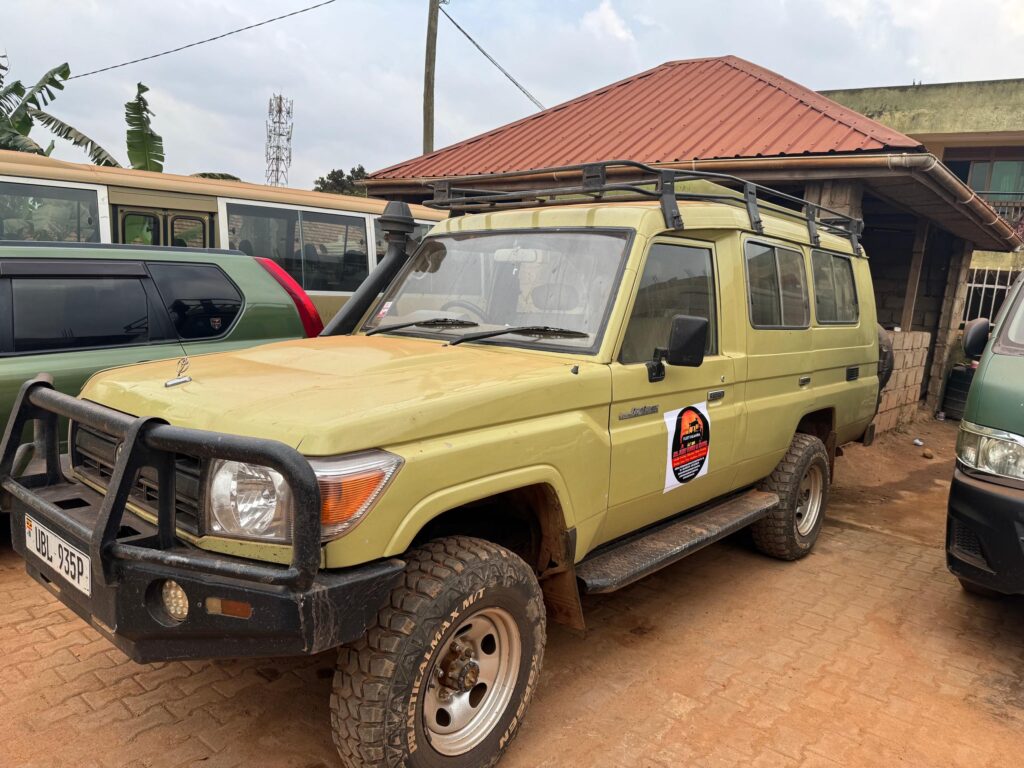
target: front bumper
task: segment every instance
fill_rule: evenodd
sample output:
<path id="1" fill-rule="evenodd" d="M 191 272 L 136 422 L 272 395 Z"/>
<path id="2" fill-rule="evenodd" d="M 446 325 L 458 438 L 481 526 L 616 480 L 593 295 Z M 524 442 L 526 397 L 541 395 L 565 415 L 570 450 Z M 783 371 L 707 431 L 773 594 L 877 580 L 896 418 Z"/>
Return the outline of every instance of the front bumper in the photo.
<path id="1" fill-rule="evenodd" d="M 991 481 L 970 475 L 957 466 L 954 472 L 948 505 L 946 542 L 947 564 L 952 573 L 963 580 L 1004 594 L 1024 594 L 1024 489 Z"/>
<path id="2" fill-rule="evenodd" d="M 311 467 L 297 451 L 278 442 L 178 428 L 152 419 L 136 418 L 55 391 L 47 381 L 38 378 L 23 386 L 0 448 L 0 505 L 11 512 L 12 544 L 25 561 L 28 573 L 134 660 L 141 662 L 176 659 L 313 654 L 360 638 L 401 577 L 405 563 L 394 558 L 347 569 L 320 571 L 320 493 Z M 207 552 L 175 538 L 174 457 L 177 453 L 257 463 L 280 471 L 292 489 L 296 510 L 292 539 L 292 562 L 285 567 Z M 119 454 L 105 495 L 63 474 L 58 455 L 57 420 L 60 416 L 88 425 L 120 440 Z M 87 596 L 26 547 L 27 515 L 90 557 L 92 589 Z M 11 477 L 15 450 L 26 423 L 39 420 L 43 427 L 46 469 L 38 475 Z M 160 475 L 157 524 L 153 526 L 125 509 L 138 470 L 152 466 Z M 170 620 L 159 604 L 160 588 L 166 578 L 175 580 L 188 595 L 189 615 L 179 623 Z M 214 609 L 227 601 L 250 606 L 248 618 L 229 616 Z"/>

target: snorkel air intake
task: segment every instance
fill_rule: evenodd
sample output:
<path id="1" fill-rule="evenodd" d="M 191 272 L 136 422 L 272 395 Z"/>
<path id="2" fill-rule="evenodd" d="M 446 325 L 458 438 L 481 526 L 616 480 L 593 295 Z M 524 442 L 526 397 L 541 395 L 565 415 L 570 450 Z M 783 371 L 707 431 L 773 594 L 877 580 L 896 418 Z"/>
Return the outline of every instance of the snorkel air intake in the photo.
<path id="1" fill-rule="evenodd" d="M 391 282 L 408 259 L 406 248 L 409 236 L 413 231 L 416 225 L 407 202 L 389 201 L 379 220 L 387 238 L 388 246 L 385 256 L 326 326 L 320 335 L 325 336 L 351 334 L 376 298 Z"/>

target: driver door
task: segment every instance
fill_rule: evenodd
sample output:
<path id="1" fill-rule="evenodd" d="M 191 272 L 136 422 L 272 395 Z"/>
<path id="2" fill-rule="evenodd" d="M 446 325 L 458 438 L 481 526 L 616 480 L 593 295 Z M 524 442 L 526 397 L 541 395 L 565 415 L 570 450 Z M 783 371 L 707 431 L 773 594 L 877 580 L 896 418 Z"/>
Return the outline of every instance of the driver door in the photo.
<path id="1" fill-rule="evenodd" d="M 729 492 L 735 477 L 732 458 L 734 443 L 740 438 L 742 389 L 735 381 L 734 360 L 723 352 L 721 319 L 713 244 L 664 237 L 651 243 L 617 361 L 612 364 L 613 401 L 610 416 L 611 464 L 608 514 L 598 539 L 603 543 Z M 667 346 L 672 319 L 677 314 L 704 316 L 710 321 L 704 361 L 699 367 L 664 366 L 664 380 L 651 382 L 646 362 L 652 359 L 654 348 Z"/>

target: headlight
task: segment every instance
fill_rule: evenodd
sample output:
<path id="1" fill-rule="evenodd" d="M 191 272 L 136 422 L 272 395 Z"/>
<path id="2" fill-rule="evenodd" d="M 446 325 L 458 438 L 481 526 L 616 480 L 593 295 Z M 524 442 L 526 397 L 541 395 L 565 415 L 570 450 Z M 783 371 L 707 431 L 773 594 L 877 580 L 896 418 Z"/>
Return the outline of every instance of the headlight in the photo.
<path id="1" fill-rule="evenodd" d="M 293 516 L 293 501 L 291 491 L 279 473 L 267 467 L 246 463 L 218 459 L 212 464 L 207 487 L 207 531 L 214 535 L 287 543 L 291 537 L 291 523 Z"/>
<path id="2" fill-rule="evenodd" d="M 310 462 L 318 478 L 321 500 L 322 541 L 328 541 L 349 532 L 372 508 L 403 462 L 402 458 L 383 451 L 373 450 L 348 455 L 334 459 L 312 459 Z"/>
<path id="3" fill-rule="evenodd" d="M 1024 438 L 1014 434 L 972 424 L 965 421 L 961 423 L 957 443 L 957 458 L 966 465 L 980 471 L 1013 479 L 1024 480 Z"/>

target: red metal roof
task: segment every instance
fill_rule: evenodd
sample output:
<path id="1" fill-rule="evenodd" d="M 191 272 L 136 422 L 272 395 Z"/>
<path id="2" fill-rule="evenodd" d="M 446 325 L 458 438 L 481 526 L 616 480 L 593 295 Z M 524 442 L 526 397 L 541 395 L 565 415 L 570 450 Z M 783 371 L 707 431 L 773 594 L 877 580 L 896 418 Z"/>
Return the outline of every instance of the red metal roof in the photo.
<path id="1" fill-rule="evenodd" d="M 630 159 L 651 163 L 667 163 L 698 159 L 832 154 L 892 150 L 922 150 L 920 143 L 794 82 L 735 56 L 670 62 L 478 136 L 373 173 L 372 179 L 424 178 L 521 170 L 610 159 Z"/>

